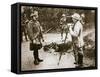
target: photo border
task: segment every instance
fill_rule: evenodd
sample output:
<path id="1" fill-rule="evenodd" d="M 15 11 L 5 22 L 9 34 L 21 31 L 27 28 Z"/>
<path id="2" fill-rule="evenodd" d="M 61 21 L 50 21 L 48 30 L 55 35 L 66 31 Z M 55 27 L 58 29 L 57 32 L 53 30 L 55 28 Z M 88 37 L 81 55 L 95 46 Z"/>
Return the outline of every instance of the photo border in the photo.
<path id="1" fill-rule="evenodd" d="M 17 40 L 18 46 L 17 47 L 19 48 L 17 48 L 19 52 L 16 54 L 20 57 L 17 57 L 18 65 L 17 69 L 18 67 L 17 71 L 19 74 L 34 73 L 40 73 L 55 72 L 59 72 L 70 71 L 74 71 L 89 70 L 98 69 L 98 38 L 97 40 L 98 36 L 98 24 L 97 26 L 98 20 L 98 15 L 97 17 L 98 13 L 97 15 L 98 11 L 98 8 L 96 7 L 91 7 L 77 6 L 63 5 L 59 5 L 45 4 L 30 3 L 17 3 L 18 5 L 18 18 L 17 22 L 18 20 L 17 27 L 17 34 L 18 32 L 17 36 L 18 42 Z M 96 58 L 95 56 L 95 67 L 91 67 L 77 68 L 64 68 L 54 69 L 50 69 L 36 70 L 29 70 L 25 71 L 27 70 L 23 71 L 21 69 L 21 6 L 29 6 L 40 7 L 44 7 L 57 8 L 61 8 L 74 9 L 78 9 L 82 10 L 80 9 L 86 10 L 84 9 L 89 10 L 95 10 L 95 52 L 96 50 L 95 54 Z"/>

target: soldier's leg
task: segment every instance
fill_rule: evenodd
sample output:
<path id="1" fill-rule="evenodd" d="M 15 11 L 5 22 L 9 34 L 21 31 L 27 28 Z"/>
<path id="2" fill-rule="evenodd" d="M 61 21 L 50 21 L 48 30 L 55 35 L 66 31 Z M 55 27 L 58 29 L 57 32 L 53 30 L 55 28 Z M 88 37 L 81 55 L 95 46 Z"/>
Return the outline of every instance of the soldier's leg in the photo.
<path id="1" fill-rule="evenodd" d="M 78 55 L 78 64 L 82 66 L 83 64 L 83 48 L 81 48 L 83 47 L 79 48 Z"/>
<path id="2" fill-rule="evenodd" d="M 78 64 L 78 54 L 77 50 L 74 50 L 74 54 L 75 60 L 75 64 Z"/>
<path id="3" fill-rule="evenodd" d="M 64 42 L 66 42 L 67 37 L 68 33 L 67 31 L 65 37 Z"/>
<path id="4" fill-rule="evenodd" d="M 28 41 L 27 36 L 27 35 L 24 31 L 25 40 Z"/>
<path id="5" fill-rule="evenodd" d="M 63 33 L 64 29 L 62 27 L 61 32 L 61 39 L 63 39 Z"/>
<path id="6" fill-rule="evenodd" d="M 34 58 L 35 60 L 38 59 L 38 50 L 36 50 L 38 49 L 34 50 Z"/>
<path id="7" fill-rule="evenodd" d="M 21 42 L 23 42 L 23 34 L 24 30 L 22 25 L 21 30 Z"/>
<path id="8" fill-rule="evenodd" d="M 44 38 L 42 33 L 40 32 L 39 38 L 40 44 L 43 40 L 44 43 Z"/>
<path id="9" fill-rule="evenodd" d="M 38 57 L 38 50 L 36 49 L 35 48 L 33 53 L 34 59 L 34 64 L 37 65 L 39 64 Z"/>
<path id="10" fill-rule="evenodd" d="M 43 60 L 39 58 L 39 54 L 38 50 L 40 49 L 40 44 L 38 45 L 37 43 L 36 46 L 35 45 L 33 56 L 34 54 L 34 64 L 38 65 L 40 61 L 41 63 Z"/>
<path id="11" fill-rule="evenodd" d="M 43 34 L 44 33 L 40 32 L 41 38 L 44 43 L 44 39 Z"/>
<path id="12" fill-rule="evenodd" d="M 27 34 L 27 32 L 25 28 L 24 27 L 24 32 L 25 40 L 28 41 Z"/>
<path id="13" fill-rule="evenodd" d="M 24 33 L 26 41 L 28 41 L 27 34 L 25 31 L 25 35 Z"/>
<path id="14" fill-rule="evenodd" d="M 78 64 L 78 53 L 77 48 L 74 43 L 73 49 L 74 53 L 75 63 L 73 64 Z"/>

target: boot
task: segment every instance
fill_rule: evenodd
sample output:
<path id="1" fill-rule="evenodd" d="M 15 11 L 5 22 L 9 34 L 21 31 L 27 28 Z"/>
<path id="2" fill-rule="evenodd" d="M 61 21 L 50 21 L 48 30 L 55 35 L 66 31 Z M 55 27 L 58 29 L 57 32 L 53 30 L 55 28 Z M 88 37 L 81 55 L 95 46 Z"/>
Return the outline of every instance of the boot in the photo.
<path id="1" fill-rule="evenodd" d="M 38 58 L 39 63 L 40 62 L 43 62 L 43 60 Z"/>
<path id="2" fill-rule="evenodd" d="M 78 56 L 78 63 L 81 68 L 83 65 L 83 55 L 79 53 Z"/>
<path id="3" fill-rule="evenodd" d="M 37 65 L 39 64 L 39 62 L 36 58 L 36 60 L 34 60 L 34 64 Z"/>

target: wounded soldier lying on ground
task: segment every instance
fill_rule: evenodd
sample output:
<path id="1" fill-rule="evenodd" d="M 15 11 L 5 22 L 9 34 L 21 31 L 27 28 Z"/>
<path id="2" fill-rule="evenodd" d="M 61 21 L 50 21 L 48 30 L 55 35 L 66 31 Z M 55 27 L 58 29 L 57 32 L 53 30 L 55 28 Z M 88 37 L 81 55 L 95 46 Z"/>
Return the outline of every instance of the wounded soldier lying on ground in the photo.
<path id="1" fill-rule="evenodd" d="M 54 49 L 56 53 L 57 52 L 66 52 L 71 49 L 72 49 L 72 42 L 67 42 L 69 43 L 63 43 L 59 44 L 55 43 L 52 43 L 48 45 L 45 45 L 43 49 L 45 50 L 43 51 L 49 51 L 49 49 Z"/>
<path id="2" fill-rule="evenodd" d="M 43 51 L 48 51 L 49 53 L 50 49 L 54 49 L 54 52 L 59 52 L 60 56 L 59 54 L 59 60 L 57 64 L 58 65 L 59 65 L 61 58 L 61 57 L 64 53 L 64 56 L 66 51 L 68 54 L 70 49 L 74 49 L 72 47 L 72 42 L 66 42 L 68 43 L 63 43 L 59 44 L 55 43 L 52 43 L 48 45 L 45 45 L 43 49 L 45 50 Z M 73 50 L 71 50 L 71 51 L 72 51 Z M 50 53 L 51 53 L 51 52 L 50 51 Z M 54 55 L 55 55 L 55 54 L 54 53 Z"/>

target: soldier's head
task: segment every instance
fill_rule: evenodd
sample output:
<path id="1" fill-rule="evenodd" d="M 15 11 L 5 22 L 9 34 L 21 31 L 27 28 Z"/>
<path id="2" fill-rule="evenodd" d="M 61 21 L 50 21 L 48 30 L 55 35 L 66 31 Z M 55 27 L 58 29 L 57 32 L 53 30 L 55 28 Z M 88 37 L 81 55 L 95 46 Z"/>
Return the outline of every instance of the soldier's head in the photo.
<path id="1" fill-rule="evenodd" d="M 24 19 L 27 19 L 27 15 L 25 14 L 23 15 Z"/>
<path id="2" fill-rule="evenodd" d="M 73 22 L 80 21 L 81 19 L 80 15 L 78 13 L 74 13 L 71 17 L 72 17 Z"/>
<path id="3" fill-rule="evenodd" d="M 61 20 L 66 22 L 67 18 L 66 20 L 66 15 L 64 14 L 63 13 L 61 18 L 63 19 Z"/>
<path id="4" fill-rule="evenodd" d="M 65 18 L 67 16 L 64 14 L 62 14 L 62 17 Z"/>
<path id="5" fill-rule="evenodd" d="M 81 15 L 82 18 L 85 18 L 85 14 L 83 12 Z"/>
<path id="6" fill-rule="evenodd" d="M 30 16 L 32 20 L 37 20 L 38 18 L 38 11 L 35 11 L 32 13 L 31 14 Z"/>

